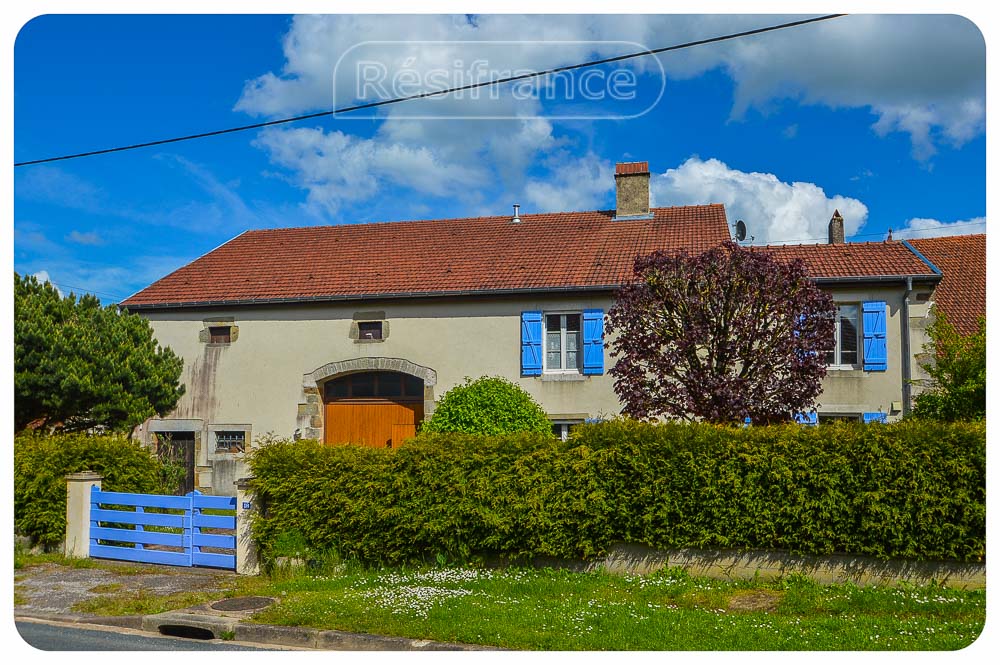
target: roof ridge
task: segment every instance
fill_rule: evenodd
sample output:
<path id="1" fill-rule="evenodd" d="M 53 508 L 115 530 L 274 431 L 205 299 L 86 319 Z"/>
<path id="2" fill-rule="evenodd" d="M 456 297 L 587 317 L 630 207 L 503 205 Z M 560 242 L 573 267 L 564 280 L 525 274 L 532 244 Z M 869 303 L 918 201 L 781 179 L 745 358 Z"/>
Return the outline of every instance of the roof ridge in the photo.
<path id="1" fill-rule="evenodd" d="M 408 224 L 442 222 L 467 222 L 510 219 L 511 215 L 483 215 L 468 217 L 446 217 L 422 219 L 365 221 L 347 222 L 336 224 L 323 224 L 275 227 L 256 229 L 247 229 L 242 233 L 276 232 L 309 229 L 320 229 L 359 226 L 381 226 L 395 224 Z M 519 213 L 519 217 L 523 220 L 536 217 L 576 215 L 607 215 L 610 220 L 615 212 L 614 208 L 604 210 L 585 210 L 546 212 Z M 650 208 L 650 212 L 705 208 L 725 208 L 723 203 L 709 203 L 675 206 L 659 206 Z"/>
<path id="2" fill-rule="evenodd" d="M 987 234 L 985 233 L 965 234 L 956 234 L 944 236 L 936 236 L 920 238 L 915 238 L 905 239 L 911 242 L 916 241 L 954 240 L 961 239 L 979 238 L 980 237 L 985 238 Z"/>

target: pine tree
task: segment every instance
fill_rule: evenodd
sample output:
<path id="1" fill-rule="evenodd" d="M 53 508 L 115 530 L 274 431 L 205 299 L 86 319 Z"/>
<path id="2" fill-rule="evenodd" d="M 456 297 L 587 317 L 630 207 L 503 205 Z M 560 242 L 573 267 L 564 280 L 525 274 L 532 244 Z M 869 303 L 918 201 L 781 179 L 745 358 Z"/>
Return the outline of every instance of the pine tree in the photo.
<path id="1" fill-rule="evenodd" d="M 165 414 L 175 407 L 185 388 L 178 383 L 184 362 L 172 350 L 158 346 L 148 321 L 111 305 L 102 307 L 98 299 L 90 294 L 78 298 L 72 293 L 63 298 L 49 282 L 41 283 L 33 276 L 22 277 L 15 272 L 15 432 L 33 424 L 68 431 L 96 428 L 128 432 L 149 417 Z"/>

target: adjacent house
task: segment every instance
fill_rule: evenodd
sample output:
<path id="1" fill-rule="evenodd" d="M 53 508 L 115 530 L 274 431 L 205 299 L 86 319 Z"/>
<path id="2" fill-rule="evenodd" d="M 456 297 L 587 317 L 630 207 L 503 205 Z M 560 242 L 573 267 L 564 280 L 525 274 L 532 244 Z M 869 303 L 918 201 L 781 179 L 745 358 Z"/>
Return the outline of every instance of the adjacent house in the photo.
<path id="1" fill-rule="evenodd" d="M 248 231 L 123 301 L 122 306 L 149 318 L 158 340 L 184 358 L 186 393 L 170 417 L 146 422 L 143 438 L 167 440 L 186 449 L 193 488 L 230 493 L 234 479 L 244 474 L 243 456 L 253 437 L 264 434 L 395 447 L 433 412 L 437 398 L 467 377 L 501 375 L 519 384 L 543 406 L 560 437 L 574 424 L 620 413 L 603 342 L 605 313 L 613 303 L 614 290 L 629 277 L 635 256 L 657 250 L 700 252 L 731 238 L 723 205 L 650 208 L 648 164 L 641 162 L 616 166 L 616 210 L 534 214 L 485 217 Z M 937 268 L 904 242 L 845 244 L 842 220 L 834 216 L 829 244 L 761 248 L 783 259 L 802 258 L 838 303 L 837 345 L 818 411 L 808 419 L 843 418 L 878 420 L 897 417 L 907 410 L 913 350 L 924 344 L 930 294 L 941 277 Z"/>
<path id="2" fill-rule="evenodd" d="M 948 321 L 964 336 L 978 331 L 979 319 L 986 315 L 986 234 L 976 234 L 911 240 L 910 244 L 925 257 L 942 271 L 942 280 L 935 290 L 933 300 L 937 311 L 943 312 Z"/>

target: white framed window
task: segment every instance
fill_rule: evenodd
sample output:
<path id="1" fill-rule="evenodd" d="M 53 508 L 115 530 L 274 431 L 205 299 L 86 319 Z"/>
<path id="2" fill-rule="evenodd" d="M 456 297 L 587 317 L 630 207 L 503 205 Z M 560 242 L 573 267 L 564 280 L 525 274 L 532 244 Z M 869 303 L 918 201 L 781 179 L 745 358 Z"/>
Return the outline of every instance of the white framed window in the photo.
<path id="1" fill-rule="evenodd" d="M 580 420 L 556 420 L 552 422 L 552 432 L 555 437 L 563 441 L 567 440 L 572 427 L 584 422 Z"/>
<path id="2" fill-rule="evenodd" d="M 860 367 L 862 359 L 861 346 L 860 308 L 857 303 L 837 304 L 835 316 L 835 342 L 834 349 L 827 354 L 826 361 L 827 365 L 834 368 L 853 369 Z"/>
<path id="3" fill-rule="evenodd" d="M 543 321 L 544 326 L 543 335 L 545 347 L 543 371 L 547 373 L 579 373 L 581 369 L 582 356 L 581 323 L 581 312 L 552 312 L 544 314 Z"/>

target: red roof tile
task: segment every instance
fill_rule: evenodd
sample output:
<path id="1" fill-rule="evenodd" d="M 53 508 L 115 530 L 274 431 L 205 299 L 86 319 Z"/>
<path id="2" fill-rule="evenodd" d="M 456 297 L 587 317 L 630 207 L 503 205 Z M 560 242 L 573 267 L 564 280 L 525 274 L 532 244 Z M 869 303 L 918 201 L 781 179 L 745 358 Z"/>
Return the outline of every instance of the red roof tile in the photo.
<path id="1" fill-rule="evenodd" d="M 754 247 L 754 251 L 764 251 L 784 262 L 802 258 L 810 275 L 816 278 L 832 278 L 935 275 L 930 267 L 899 241 L 881 242 L 796 245 L 774 245 L 763 247 Z"/>
<path id="2" fill-rule="evenodd" d="M 334 299 L 402 295 L 614 287 L 629 278 L 635 257 L 659 249 L 701 252 L 731 238 L 723 205 L 654 208 L 652 220 L 613 220 L 614 211 L 601 211 L 521 215 L 521 223 L 512 223 L 509 216 L 292 228 L 248 231 L 161 279 L 121 303 L 130 307 L 278 300 Z"/>
<path id="3" fill-rule="evenodd" d="M 942 271 L 943 279 L 937 287 L 933 298 L 938 308 L 945 313 L 948 320 L 963 334 L 970 334 L 978 330 L 978 319 L 986 314 L 986 234 L 978 234 L 910 240 L 911 244 Z"/>
<path id="4" fill-rule="evenodd" d="M 641 162 L 617 163 L 616 166 L 616 175 L 648 174 L 649 172 L 648 162 L 643 161 Z"/>

